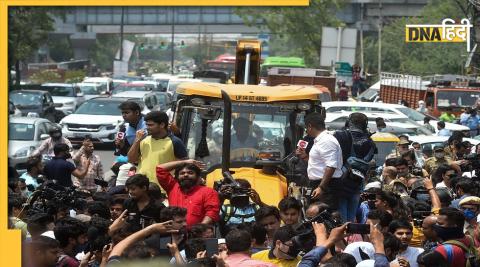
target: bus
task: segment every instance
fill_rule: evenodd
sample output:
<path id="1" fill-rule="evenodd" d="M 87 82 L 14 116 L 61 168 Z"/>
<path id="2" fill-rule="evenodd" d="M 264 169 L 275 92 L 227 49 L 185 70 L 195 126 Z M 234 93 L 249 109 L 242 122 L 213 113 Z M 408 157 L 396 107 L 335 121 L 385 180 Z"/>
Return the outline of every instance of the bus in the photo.
<path id="1" fill-rule="evenodd" d="M 304 60 L 304 59 L 297 57 L 267 57 L 261 65 L 261 69 L 260 76 L 263 77 L 267 77 L 268 75 L 268 70 L 273 67 L 278 67 L 299 68 L 305 68 L 306 66 Z"/>

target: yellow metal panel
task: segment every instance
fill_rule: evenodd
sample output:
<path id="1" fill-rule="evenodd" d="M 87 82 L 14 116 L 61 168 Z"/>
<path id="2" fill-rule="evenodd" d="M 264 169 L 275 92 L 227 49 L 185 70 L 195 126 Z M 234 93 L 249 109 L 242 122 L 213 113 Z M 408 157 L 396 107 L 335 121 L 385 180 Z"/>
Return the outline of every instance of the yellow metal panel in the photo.
<path id="1" fill-rule="evenodd" d="M 281 199 L 283 199 L 287 194 L 287 182 L 285 177 L 279 174 L 273 175 L 264 174 L 261 169 L 258 169 L 242 167 L 243 168 L 231 168 L 230 170 L 236 172 L 231 175 L 235 178 L 240 178 L 249 181 L 252 186 L 252 188 L 256 190 L 260 196 L 261 200 L 268 205 L 277 206 Z M 213 182 L 223 179 L 221 169 L 217 169 L 207 175 L 207 187 L 213 187 Z"/>
<path id="2" fill-rule="evenodd" d="M 182 83 L 177 86 L 177 94 L 192 96 L 194 95 L 217 98 L 221 98 L 221 90 L 224 90 L 230 97 L 232 101 L 247 102 L 268 102 L 287 101 L 310 100 L 319 100 L 319 96 L 320 92 L 318 88 L 312 86 L 298 85 L 259 86 L 255 85 L 225 84 L 208 83 L 187 83 Z"/>

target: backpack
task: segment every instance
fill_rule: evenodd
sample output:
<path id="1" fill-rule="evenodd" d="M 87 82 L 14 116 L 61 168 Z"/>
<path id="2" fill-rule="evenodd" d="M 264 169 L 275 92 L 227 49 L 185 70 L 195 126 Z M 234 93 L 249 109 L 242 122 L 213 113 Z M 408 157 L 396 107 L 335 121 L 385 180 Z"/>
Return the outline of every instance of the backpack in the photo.
<path id="1" fill-rule="evenodd" d="M 466 236 L 469 240 L 470 245 L 467 247 L 465 243 L 462 242 L 457 240 L 450 240 L 443 243 L 444 244 L 448 244 L 456 246 L 461 248 L 465 253 L 466 260 L 466 264 L 465 267 L 476 267 L 480 266 L 479 261 L 479 254 L 475 246 L 473 238 L 470 236 Z M 448 248 L 447 251 L 448 253 Z M 447 261 L 449 260 L 448 258 Z"/>
<path id="2" fill-rule="evenodd" d="M 350 131 L 345 130 L 343 131 L 337 131 L 337 135 L 335 135 L 340 144 L 344 143 L 345 144 L 349 145 L 349 151 L 345 151 L 342 147 L 342 155 L 344 159 L 344 163 L 342 169 L 343 172 L 342 181 L 344 189 L 346 189 L 347 193 L 354 193 L 359 191 L 364 181 L 367 177 L 370 166 L 369 162 L 373 157 L 376 151 L 376 147 L 374 145 L 370 147 L 368 153 L 362 158 L 358 157 L 355 151 L 354 146 L 354 139 Z M 339 140 L 341 139 L 347 139 L 345 140 Z"/>

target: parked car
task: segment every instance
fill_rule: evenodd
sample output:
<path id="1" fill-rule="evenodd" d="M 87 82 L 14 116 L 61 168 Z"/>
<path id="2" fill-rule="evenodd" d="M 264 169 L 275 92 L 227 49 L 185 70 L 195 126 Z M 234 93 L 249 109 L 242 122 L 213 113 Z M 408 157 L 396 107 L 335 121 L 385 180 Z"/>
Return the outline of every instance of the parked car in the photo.
<path id="1" fill-rule="evenodd" d="M 149 92 L 153 91 L 154 87 L 152 85 L 148 84 L 140 83 L 141 84 L 127 83 L 123 83 L 125 84 L 121 84 L 116 87 L 115 88 L 112 93 L 112 96 L 116 96 L 117 94 L 129 91 Z"/>
<path id="2" fill-rule="evenodd" d="M 90 83 L 78 83 L 76 84 L 84 94 L 85 100 L 88 100 L 102 95 L 106 95 L 107 91 L 106 85 L 101 83 L 92 83 L 88 82 Z"/>
<path id="3" fill-rule="evenodd" d="M 49 92 L 36 90 L 14 90 L 9 93 L 9 100 L 22 112 L 22 116 L 26 116 L 30 114 L 32 116 L 36 116 L 33 114 L 37 114 L 40 118 L 45 118 L 53 122 L 57 122 L 60 116 L 57 113 L 52 97 Z"/>
<path id="4" fill-rule="evenodd" d="M 84 93 L 82 91 L 78 86 L 74 84 L 64 83 L 47 83 L 41 85 L 41 90 L 47 91 L 51 94 L 57 110 L 61 111 L 66 115 L 73 113 L 79 105 L 85 101 Z"/>
<path id="5" fill-rule="evenodd" d="M 104 143 L 113 144 L 116 134 L 119 130 L 119 126 L 124 122 L 118 107 L 121 103 L 128 99 L 122 98 L 117 98 L 97 97 L 89 100 L 83 103 L 74 113 L 69 115 L 62 119 L 60 123 L 63 135 L 67 138 L 74 144 L 80 144 L 84 140 L 85 136 L 90 135 L 94 143 Z"/>
<path id="6" fill-rule="evenodd" d="M 380 90 L 378 86 L 378 88 L 376 88 L 372 86 L 360 94 L 358 95 L 357 99 L 358 101 L 367 102 L 377 102 L 380 98 L 379 94 Z"/>
<path id="7" fill-rule="evenodd" d="M 155 92 L 150 93 L 156 96 L 157 104 L 151 104 L 152 107 L 151 110 L 157 110 L 164 111 L 168 110 L 171 106 L 172 101 L 171 97 L 168 93 L 155 91 Z M 151 106 L 146 102 L 148 101 L 146 98 L 145 103 L 147 107 Z"/>
<path id="8" fill-rule="evenodd" d="M 99 83 L 105 86 L 106 87 L 106 91 L 107 93 L 111 93 L 114 88 L 114 84 L 112 79 L 108 77 L 85 77 L 83 81 L 83 82 L 90 83 Z"/>
<path id="9" fill-rule="evenodd" d="M 449 137 L 443 136 L 428 136 L 430 137 L 422 136 L 414 136 L 409 138 L 409 140 L 413 142 L 418 142 L 421 146 L 422 151 L 425 148 L 433 150 L 434 146 L 439 145 L 443 145 L 448 141 Z M 463 138 L 463 141 L 468 141 L 473 145 L 475 146 L 480 143 L 480 140 L 469 138 Z"/>
<path id="10" fill-rule="evenodd" d="M 9 119 L 8 132 L 8 157 L 11 159 L 10 164 L 18 170 L 26 170 L 26 164 L 31 153 L 39 146 L 41 142 L 49 137 L 49 130 L 56 125 L 48 120 L 47 119 L 31 117 L 12 117 Z"/>
<path id="11" fill-rule="evenodd" d="M 367 102 L 356 102 L 336 101 L 328 102 L 322 103 L 322 106 L 325 107 L 327 113 L 334 113 L 343 111 L 356 112 L 373 112 L 381 114 L 395 114 L 407 116 L 410 119 L 417 122 L 417 123 L 422 124 L 425 117 L 431 118 L 430 123 L 435 129 L 437 132 L 437 125 L 438 119 L 432 116 L 421 113 L 413 109 L 406 107 L 402 105 L 381 103 L 377 102 L 373 103 Z M 470 129 L 467 127 L 462 125 L 451 123 L 446 123 L 446 129 L 453 131 L 467 131 Z"/>
<path id="12" fill-rule="evenodd" d="M 22 116 L 22 112 L 12 103 L 14 102 L 9 101 L 9 117 L 20 117 Z"/>
<path id="13" fill-rule="evenodd" d="M 363 112 L 368 118 L 368 127 L 373 131 L 372 129 L 376 129 L 376 124 L 375 119 L 379 117 L 383 118 L 387 127 L 387 129 L 382 130 L 385 132 L 389 132 L 397 134 L 413 135 L 433 135 L 434 133 L 425 127 L 403 115 L 391 114 L 372 113 L 368 112 Z M 345 111 L 338 113 L 327 113 L 325 122 L 327 126 L 334 127 L 343 127 L 348 119 L 348 117 L 352 112 Z"/>
<path id="14" fill-rule="evenodd" d="M 118 98 L 122 98 L 132 100 L 136 102 L 141 106 L 142 112 L 143 114 L 147 114 L 149 112 L 153 110 L 160 110 L 159 103 L 156 96 L 153 92 L 149 91 L 126 91 L 116 94 L 114 94 L 113 97 Z"/>

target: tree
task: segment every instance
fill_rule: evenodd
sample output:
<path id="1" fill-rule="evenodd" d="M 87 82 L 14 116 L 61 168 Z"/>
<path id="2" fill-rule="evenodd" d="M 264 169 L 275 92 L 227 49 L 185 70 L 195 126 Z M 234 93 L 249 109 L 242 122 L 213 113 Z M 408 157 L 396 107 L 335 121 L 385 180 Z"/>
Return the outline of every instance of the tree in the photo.
<path id="1" fill-rule="evenodd" d="M 272 34 L 273 38 L 270 43 L 270 52 L 274 55 L 276 54 L 284 56 L 302 56 L 305 60 L 306 64 L 312 67 L 319 66 L 322 36 L 322 27 L 326 26 L 331 27 L 342 26 L 342 22 L 335 17 L 335 10 L 343 6 L 344 0 L 311 0 L 309 6 L 303 7 L 285 7 L 251 8 L 247 7 L 238 8 L 234 11 L 237 15 L 241 16 L 245 23 L 252 26 L 260 24 L 260 27 L 267 30 Z"/>
<path id="2" fill-rule="evenodd" d="M 418 17 L 406 18 L 399 18 L 383 28 L 382 37 L 382 71 L 405 73 L 419 75 L 454 73 L 462 73 L 466 58 L 466 43 L 405 43 L 405 25 L 410 24 L 441 24 L 441 21 L 446 18 L 458 19 L 466 17 L 468 11 L 466 1 L 462 3 L 456 0 L 431 0 Z M 377 60 L 378 40 L 375 35 L 365 38 L 365 67 L 367 71 L 376 72 L 378 64 Z"/>
<path id="3" fill-rule="evenodd" d="M 68 37 L 69 36 L 61 36 L 63 37 L 53 38 L 49 38 L 49 39 L 47 43 L 49 50 L 49 54 L 51 59 L 56 62 L 68 61 L 74 57 L 73 49 L 72 49 L 70 41 Z"/>
<path id="4" fill-rule="evenodd" d="M 16 75 L 15 79 L 18 86 L 20 83 L 20 62 L 25 60 L 31 56 L 33 52 L 37 50 L 40 45 L 44 44 L 48 37 L 48 32 L 53 31 L 53 21 L 51 8 L 37 7 L 13 7 L 9 9 L 8 16 L 8 66 L 10 71 L 15 66 Z M 11 78 L 9 80 L 10 86 L 12 83 Z"/>

